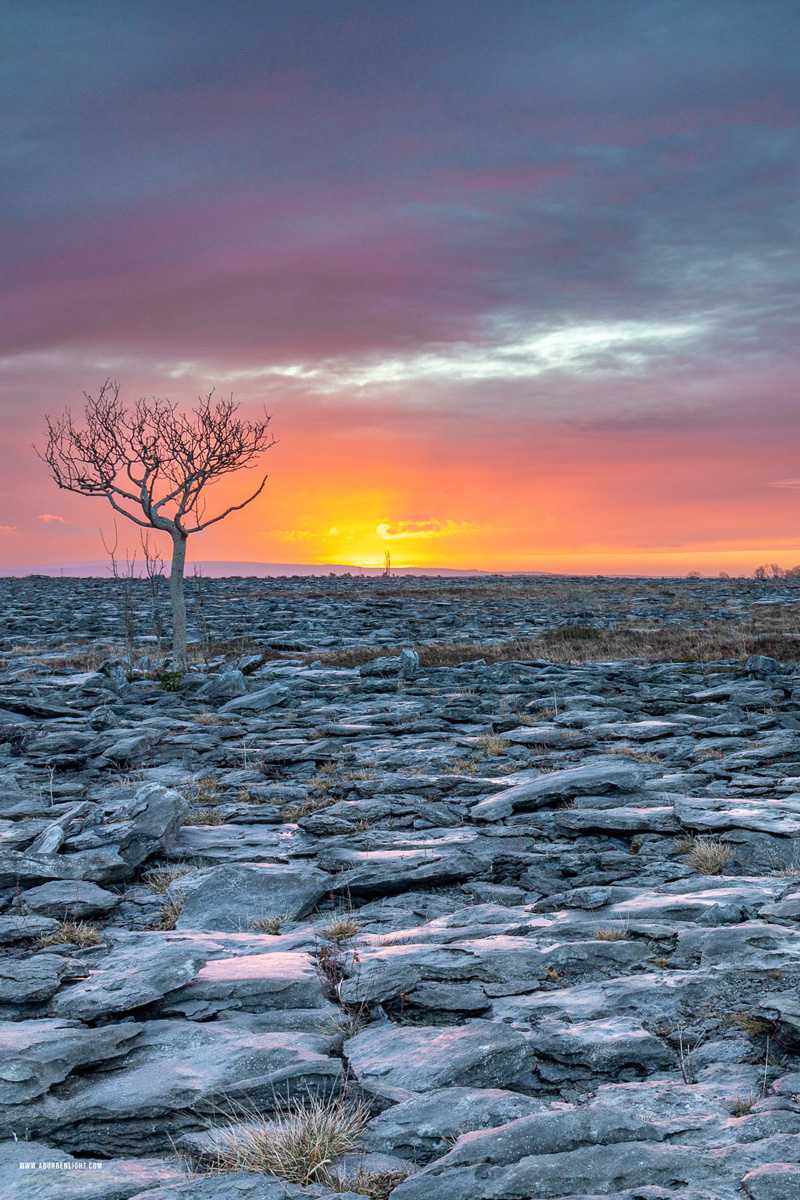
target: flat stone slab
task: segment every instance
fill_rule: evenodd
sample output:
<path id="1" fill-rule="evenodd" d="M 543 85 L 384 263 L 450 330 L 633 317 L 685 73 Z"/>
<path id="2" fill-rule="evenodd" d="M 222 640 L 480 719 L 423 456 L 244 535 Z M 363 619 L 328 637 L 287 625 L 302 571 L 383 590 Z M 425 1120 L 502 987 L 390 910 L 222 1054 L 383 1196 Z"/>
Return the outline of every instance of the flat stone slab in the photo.
<path id="1" fill-rule="evenodd" d="M 74 1070 L 90 1063 L 97 1063 L 124 1056 L 139 1037 L 140 1028 L 134 1024 L 110 1025 L 97 1028 L 87 1028 L 68 1021 L 41 1019 L 0 1023 L 0 1105 L 19 1105 L 42 1095 L 53 1085 L 62 1082 Z"/>
<path id="2" fill-rule="evenodd" d="M 10 1108 L 2 1115 L 2 1127 L 7 1133 L 19 1127 L 76 1153 L 117 1156 L 137 1153 L 168 1152 L 177 1130 L 202 1127 L 204 1120 L 231 1102 L 256 1106 L 268 1112 L 288 1097 L 327 1090 L 338 1082 L 342 1063 L 327 1054 L 328 1043 L 323 1037 L 300 1033 L 261 1031 L 258 1017 L 250 1015 L 246 1021 L 197 1023 L 183 1020 L 163 1020 L 103 1028 L 102 1032 L 121 1029 L 136 1036 L 136 1044 L 125 1062 L 124 1087 L 117 1072 L 72 1078 L 60 1087 L 58 1095 L 46 1095 L 30 1104 Z"/>
<path id="3" fill-rule="evenodd" d="M 19 1200 L 128 1200 L 135 1196 L 153 1196 L 153 1190 L 189 1182 L 185 1168 L 174 1156 L 159 1158 L 148 1157 L 110 1161 L 77 1159 L 63 1150 L 37 1142 L 19 1140 L 0 1144 L 0 1194 Z"/>
<path id="4" fill-rule="evenodd" d="M 620 806 L 600 809 L 578 808 L 556 812 L 555 823 L 558 828 L 578 833 L 597 831 L 615 833 L 680 833 L 682 826 L 675 817 L 672 806 L 642 807 Z"/>
<path id="5" fill-rule="evenodd" d="M 171 890 L 184 903 L 175 926 L 179 929 L 244 932 L 251 930 L 257 919 L 280 916 L 286 919 L 296 919 L 310 912 L 336 881 L 334 877 L 309 865 L 286 865 L 263 863 L 246 863 L 207 868 L 178 881 Z"/>
<path id="6" fill-rule="evenodd" d="M 326 1002 L 315 960 L 308 953 L 287 951 L 217 958 L 205 964 L 190 983 L 166 995 L 159 1008 L 164 1015 L 181 1013 L 193 1019 L 205 1018 L 223 1009 L 240 1009 L 252 1012 L 261 1012 L 276 1009 L 322 1009 Z"/>
<path id="7" fill-rule="evenodd" d="M 559 801 L 581 795 L 603 794 L 609 792 L 632 792 L 639 788 L 644 778 L 643 770 L 632 763 L 621 761 L 617 758 L 552 772 L 530 782 L 518 785 L 481 801 L 470 810 L 470 819 L 477 821 L 495 821 L 503 819 L 518 811 L 534 811 Z"/>
<path id="8" fill-rule="evenodd" d="M 88 978 L 61 991 L 50 1004 L 50 1012 L 58 1017 L 92 1020 L 112 1014 L 124 1013 L 152 1002 L 192 979 L 206 962 L 206 955 L 191 945 L 169 944 L 157 933 L 140 935 L 120 944 L 89 974 Z"/>
<path id="9" fill-rule="evenodd" d="M 469 880 L 481 871 L 481 863 L 469 854 L 457 849 L 431 849 L 395 849 L 364 851 L 339 851 L 334 861 L 338 864 L 352 863 L 351 869 L 342 871 L 330 877 L 330 890 L 367 898 L 389 895 L 416 887 L 435 887 Z M 325 867 L 332 863 L 332 854 L 321 854 L 319 859 Z"/>
<path id="10" fill-rule="evenodd" d="M 522 1035 L 500 1024 L 477 1020 L 463 1026 L 437 1027 L 382 1027 L 366 1030 L 344 1043 L 344 1054 L 361 1087 L 373 1094 L 396 1100 L 408 1099 L 410 1093 L 424 1092 L 448 1086 L 466 1086 L 503 1087 L 523 1072 L 530 1057 L 528 1043 Z"/>
<path id="11" fill-rule="evenodd" d="M 584 1068 L 593 1074 L 600 1074 L 615 1078 L 622 1072 L 632 1068 L 644 1074 L 676 1066 L 676 1055 L 636 1019 L 617 1017 L 604 1020 L 570 1023 L 545 1020 L 534 1030 L 530 1040 L 539 1058 L 548 1059 L 572 1067 Z"/>
<path id="12" fill-rule="evenodd" d="M 284 862 L 296 856 L 307 856 L 312 853 L 315 840 L 294 825 L 281 825 L 232 824 L 219 826 L 201 825 L 182 826 L 165 857 L 169 859 L 212 864 L 235 862 Z"/>
<path id="13" fill-rule="evenodd" d="M 54 953 L 39 953 L 23 959 L 0 959 L 0 1003 L 19 1005 L 38 1003 L 48 1000 L 58 989 L 62 979 L 80 969 L 76 964 L 65 957 Z"/>
<path id="14" fill-rule="evenodd" d="M 22 900 L 25 911 L 40 915 L 62 919 L 66 918 L 81 919 L 105 914 L 113 910 L 120 902 L 120 895 L 83 880 L 69 881 L 57 881 L 44 884 L 26 891 Z"/>
<path id="15" fill-rule="evenodd" d="M 779 836 L 796 836 L 800 831 L 800 798 L 796 797 L 770 799 L 714 798 L 698 798 L 676 797 L 674 806 L 675 816 L 685 828 L 702 832 L 719 832 L 738 829 L 769 833 Z"/>

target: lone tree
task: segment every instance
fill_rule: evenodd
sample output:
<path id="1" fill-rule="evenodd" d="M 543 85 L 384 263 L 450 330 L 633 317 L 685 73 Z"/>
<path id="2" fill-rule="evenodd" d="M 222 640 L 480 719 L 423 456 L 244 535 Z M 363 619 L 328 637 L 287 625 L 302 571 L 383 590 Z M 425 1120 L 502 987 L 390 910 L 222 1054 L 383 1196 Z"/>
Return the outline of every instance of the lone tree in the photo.
<path id="1" fill-rule="evenodd" d="M 270 416 L 255 422 L 238 416 L 239 405 L 229 399 L 213 399 L 213 390 L 188 414 L 178 411 L 178 405 L 165 399 L 139 400 L 131 410 L 121 404 L 118 383 L 106 380 L 95 399 L 85 392 L 84 425 L 78 428 L 69 410 L 56 419 L 47 418 L 47 444 L 39 456 L 48 464 L 58 487 L 86 496 L 103 496 L 114 509 L 141 527 L 162 530 L 171 536 L 173 548 L 170 576 L 174 668 L 184 672 L 187 667 L 187 648 L 184 573 L 187 538 L 250 504 L 263 491 L 267 475 L 249 497 L 213 516 L 207 516 L 203 490 L 222 477 L 253 464 L 276 442 L 269 429 Z"/>

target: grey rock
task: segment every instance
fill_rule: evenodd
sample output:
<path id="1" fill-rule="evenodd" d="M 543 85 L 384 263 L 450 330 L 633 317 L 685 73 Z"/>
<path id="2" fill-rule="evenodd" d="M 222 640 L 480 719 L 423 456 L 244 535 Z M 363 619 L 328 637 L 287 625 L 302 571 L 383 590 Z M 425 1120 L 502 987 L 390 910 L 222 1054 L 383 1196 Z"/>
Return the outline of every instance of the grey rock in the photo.
<path id="1" fill-rule="evenodd" d="M 119 854 L 129 867 L 136 867 L 150 857 L 165 852 L 172 844 L 188 811 L 187 801 L 175 791 L 158 784 L 143 784 L 136 792 L 132 802 L 116 815 L 121 827 L 112 831 L 113 840 L 119 848 Z"/>
<path id="2" fill-rule="evenodd" d="M 235 1172 L 217 1176 L 198 1176 L 179 1182 L 169 1183 L 136 1195 L 130 1200 L 294 1200 L 302 1197 L 311 1200 L 321 1196 L 327 1200 L 337 1200 L 339 1194 L 327 1189 L 321 1191 L 317 1188 L 308 1189 L 269 1177 L 243 1172 Z M 359 1200 L 353 1193 L 341 1194 L 341 1200 Z"/>
<path id="3" fill-rule="evenodd" d="M 574 832 L 645 833 L 678 833 L 682 829 L 671 807 L 647 807 L 617 806 L 612 808 L 592 809 L 582 807 L 556 813 L 555 820 L 556 827 Z"/>
<path id="4" fill-rule="evenodd" d="M 194 693 L 198 699 L 227 701 L 247 694 L 247 687 L 243 672 L 236 669 L 229 669 L 212 676 Z"/>
<path id="5" fill-rule="evenodd" d="M 186 1181 L 186 1169 L 174 1158 L 141 1158 L 115 1161 L 79 1160 L 62 1150 L 36 1142 L 19 1140 L 0 1144 L 0 1194 L 16 1200 L 127 1200 L 134 1195 L 153 1195 L 151 1189 Z"/>
<path id="6" fill-rule="evenodd" d="M 15 915 L 6 915 L 0 916 L 0 945 L 8 945 L 37 938 L 56 929 L 59 923 L 56 919 L 19 913 Z"/>
<path id="7" fill-rule="evenodd" d="M 238 860 L 249 863 L 267 862 L 284 863 L 287 858 L 311 855 L 316 842 L 303 831 L 291 826 L 282 825 L 276 830 L 272 826 L 229 824 L 213 826 L 188 825 L 181 828 L 165 857 L 210 865 L 227 864 Z"/>
<path id="8" fill-rule="evenodd" d="M 84 980 L 62 991 L 50 1004 L 50 1013 L 56 1017 L 92 1020 L 112 1014 L 124 1013 L 150 1003 L 192 979 L 206 961 L 205 956 L 190 945 L 166 944 L 160 934 L 134 936 L 127 945 L 123 942 Z"/>
<path id="9" fill-rule="evenodd" d="M 742 1180 L 742 1187 L 746 1195 L 753 1200 L 800 1200 L 800 1166 L 796 1163 L 770 1163 L 748 1172 Z"/>
<path id="10" fill-rule="evenodd" d="M 233 713 L 262 712 L 281 705 L 288 700 L 290 693 L 288 689 L 277 683 L 253 692 L 239 696 L 226 702 L 219 710 L 220 713 Z"/>
<path id="11" fill-rule="evenodd" d="M 466 1025 L 435 1028 L 419 1026 L 368 1029 L 345 1042 L 344 1053 L 352 1071 L 362 1088 L 370 1094 L 396 1100 L 408 1100 L 410 1093 L 429 1091 L 449 1086 L 471 1086 L 502 1087 L 512 1082 L 525 1071 L 531 1053 L 524 1036 L 513 1030 L 491 1022 L 476 1020 Z"/>
<path id="12" fill-rule="evenodd" d="M 260 1013 L 275 1009 L 322 1009 L 326 1002 L 316 964 L 308 953 L 293 951 L 278 952 L 214 959 L 204 966 L 190 983 L 165 995 L 159 1009 L 166 1015 L 174 1015 L 180 1012 L 193 1019 L 205 1019 L 212 1014 L 228 1009 L 237 1009 Z"/>
<path id="13" fill-rule="evenodd" d="M 477 821 L 496 821 L 510 816 L 516 811 L 533 811 L 561 800 L 583 795 L 632 792 L 639 788 L 644 778 L 642 770 L 631 763 L 607 760 L 547 774 L 528 783 L 524 783 L 481 801 L 471 809 L 470 818 Z"/>
<path id="14" fill-rule="evenodd" d="M 116 893 L 103 889 L 92 883 L 81 880 L 74 881 L 55 881 L 27 890 L 22 900 L 25 910 L 38 915 L 61 918 L 68 917 L 78 919 L 106 914 L 115 908 L 120 902 L 120 896 Z"/>
<path id="15" fill-rule="evenodd" d="M 0 886 L 33 885 L 50 880 L 78 880 L 87 879 L 99 884 L 124 880 L 131 875 L 131 867 L 121 856 L 116 846 L 110 845 L 74 853 L 60 853 L 49 855 L 29 855 L 23 852 L 5 851 L 0 864 Z"/>
<path id="16" fill-rule="evenodd" d="M 752 655 L 747 660 L 745 666 L 746 671 L 753 673 L 770 675 L 783 673 L 783 668 L 774 658 L 763 655 Z"/>
<path id="17" fill-rule="evenodd" d="M 255 919 L 281 915 L 286 919 L 296 919 L 311 911 L 330 888 L 332 877 L 312 866 L 288 866 L 277 864 L 263 863 L 231 865 L 207 868 L 172 886 L 175 893 L 185 900 L 177 923 L 179 929 L 234 931 L 252 930 Z"/>
<path id="18" fill-rule="evenodd" d="M 361 665 L 358 672 L 363 678 L 399 675 L 403 664 L 402 654 L 398 656 L 379 657 Z"/>
<path id="19" fill-rule="evenodd" d="M 401 651 L 400 656 L 400 677 L 406 680 L 411 680 L 416 679 L 419 673 L 420 665 L 419 654 L 415 651 L 409 648 L 404 647 Z"/>
<path id="20" fill-rule="evenodd" d="M 205 1024 L 183 1021 L 154 1021 L 121 1026 L 137 1035 L 136 1045 L 125 1061 L 124 1088 L 117 1073 L 73 1077 L 52 1094 L 17 1109 L 10 1109 L 0 1118 L 6 1131 L 20 1126 L 75 1153 L 109 1156 L 169 1152 L 177 1134 L 184 1129 L 198 1129 L 225 1104 L 236 1103 L 269 1111 L 288 1099 L 316 1092 L 325 1093 L 339 1082 L 341 1063 L 327 1054 L 327 1044 L 322 1037 L 296 1033 L 262 1031 L 257 1016 L 248 1016 L 247 1022 L 216 1021 Z M 119 1027 L 105 1026 L 103 1032 Z"/>
<path id="21" fill-rule="evenodd" d="M 46 1019 L 14 1022 L 0 1022 L 0 1106 L 21 1105 L 46 1093 L 50 1087 L 63 1081 L 75 1070 L 86 1064 L 110 1061 L 125 1055 L 139 1035 L 140 1029 L 134 1024 L 111 1025 L 89 1030 L 70 1022 Z M 26 1127 L 12 1120 L 9 1127 L 12 1132 Z"/>
<path id="22" fill-rule="evenodd" d="M 622 1078 L 629 1068 L 644 1074 L 676 1066 L 676 1055 L 658 1039 L 646 1030 L 640 1021 L 622 1017 L 611 1019 L 570 1024 L 554 1021 L 543 1021 L 532 1034 L 530 1040 L 539 1058 L 550 1059 L 567 1066 L 584 1068 L 593 1074 Z"/>
<path id="23" fill-rule="evenodd" d="M 368 851 L 337 849 L 320 853 L 317 858 L 322 867 L 339 872 L 330 879 L 331 890 L 361 897 L 386 895 L 420 886 L 440 886 L 469 879 L 480 872 L 480 863 L 469 854 L 449 846 L 440 846 L 432 842 L 429 849 L 407 849 Z"/>
<path id="24" fill-rule="evenodd" d="M 441 1156 L 465 1130 L 492 1128 L 545 1109 L 545 1102 L 518 1093 L 489 1088 L 450 1087 L 434 1090 L 391 1107 L 370 1121 L 364 1142 L 368 1148 L 385 1150 L 415 1162 L 426 1162 Z"/>
<path id="25" fill-rule="evenodd" d="M 60 985 L 61 980 L 75 970 L 75 964 L 65 957 L 52 953 L 39 953 L 24 959 L 8 959 L 0 960 L 0 1003 L 18 1005 L 42 1002 L 49 999 L 56 991 Z"/>

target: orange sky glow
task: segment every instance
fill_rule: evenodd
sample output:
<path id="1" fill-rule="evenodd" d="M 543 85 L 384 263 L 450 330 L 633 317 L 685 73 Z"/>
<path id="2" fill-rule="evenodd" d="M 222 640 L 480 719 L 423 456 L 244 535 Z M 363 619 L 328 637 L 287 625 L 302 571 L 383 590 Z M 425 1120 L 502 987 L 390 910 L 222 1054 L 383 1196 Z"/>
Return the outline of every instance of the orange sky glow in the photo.
<path id="1" fill-rule="evenodd" d="M 253 506 L 191 540 L 188 559 L 361 566 L 432 567 L 601 574 L 751 574 L 760 563 L 800 564 L 800 413 L 797 356 L 797 190 L 800 10 L 779 0 L 728 7 L 709 0 L 664 4 L 427 2 L 353 7 L 354 0 L 247 6 L 239 13 L 214 0 L 183 8 L 145 1 L 105 8 L 97 22 L 78 5 L 54 5 L 45 22 L 23 4 L 13 14 L 14 69 L 0 91 L 10 122 L 0 201 L 0 569 L 99 560 L 113 526 L 107 506 L 58 491 L 32 449 L 45 420 L 116 378 L 124 401 L 158 394 L 188 407 L 212 387 L 242 403 L 244 413 L 271 412 L 277 444 L 264 458 L 270 482 Z M 243 495 L 250 476 L 219 485 L 220 503 Z M 136 530 L 119 525 L 120 550 L 136 546 Z"/>

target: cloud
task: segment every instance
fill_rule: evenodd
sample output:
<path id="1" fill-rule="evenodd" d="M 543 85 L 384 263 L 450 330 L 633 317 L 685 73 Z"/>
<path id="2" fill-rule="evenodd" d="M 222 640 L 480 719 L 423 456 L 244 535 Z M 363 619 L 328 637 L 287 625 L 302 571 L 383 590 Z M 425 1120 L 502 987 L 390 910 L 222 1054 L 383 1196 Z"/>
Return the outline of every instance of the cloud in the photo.
<path id="1" fill-rule="evenodd" d="M 311 540 L 316 536 L 312 531 L 304 529 L 292 529 L 284 530 L 275 529 L 263 531 L 262 536 L 269 537 L 274 537 L 286 541 L 307 541 Z"/>
<path id="2" fill-rule="evenodd" d="M 800 478 L 790 478 L 788 479 L 770 481 L 767 486 L 775 488 L 793 489 L 800 488 Z"/>
<path id="3" fill-rule="evenodd" d="M 52 514 L 46 513 L 44 514 L 40 514 L 37 519 L 46 523 L 55 522 L 65 525 L 68 524 L 62 517 Z"/>
<path id="4" fill-rule="evenodd" d="M 19 528 L 16 526 L 0 525 L 0 533 L 17 534 L 20 532 Z"/>
<path id="5" fill-rule="evenodd" d="M 425 539 L 457 534 L 473 533 L 480 531 L 480 526 L 463 521 L 459 522 L 452 520 L 444 522 L 434 519 L 424 521 L 399 522 L 393 525 L 382 523 L 377 526 L 375 532 L 382 540 L 405 539 Z"/>
<path id="6" fill-rule="evenodd" d="M 487 381 L 525 381 L 552 371 L 580 377 L 641 372 L 661 357 L 708 334 L 711 323 L 706 317 L 675 321 L 612 321 L 586 322 L 526 330 L 501 317 L 495 320 L 499 336 L 481 341 L 439 345 L 402 355 L 343 356 L 320 361 L 265 365 L 261 367 L 223 369 L 216 374 L 223 384 L 262 379 L 282 380 L 310 385 L 316 393 L 334 393 L 359 388 L 405 386 L 424 383 L 449 385 Z M 182 363 L 172 369 L 175 376 L 200 369 L 198 364 Z"/>

